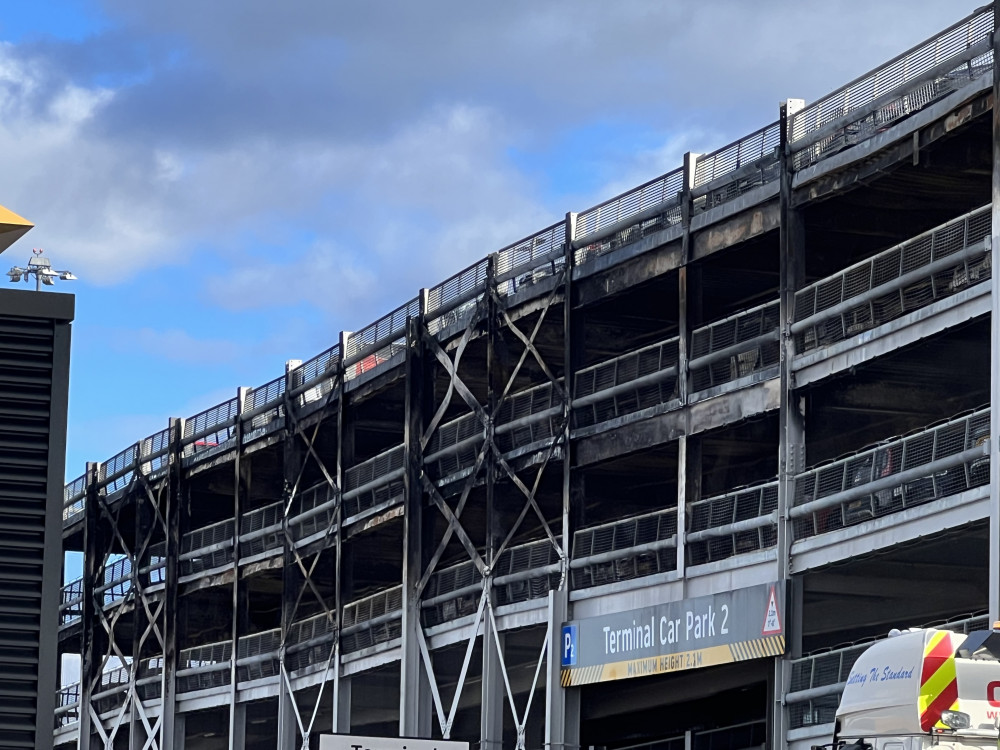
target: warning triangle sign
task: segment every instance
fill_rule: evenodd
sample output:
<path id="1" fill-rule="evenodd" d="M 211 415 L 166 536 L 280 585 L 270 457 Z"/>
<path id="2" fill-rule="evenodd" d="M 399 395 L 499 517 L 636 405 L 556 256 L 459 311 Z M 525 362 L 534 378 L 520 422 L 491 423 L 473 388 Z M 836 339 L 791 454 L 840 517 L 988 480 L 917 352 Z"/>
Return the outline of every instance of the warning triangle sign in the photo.
<path id="1" fill-rule="evenodd" d="M 767 608 L 762 629 L 762 635 L 768 635 L 782 633 L 782 627 L 776 599 L 774 586 L 771 586 Z"/>

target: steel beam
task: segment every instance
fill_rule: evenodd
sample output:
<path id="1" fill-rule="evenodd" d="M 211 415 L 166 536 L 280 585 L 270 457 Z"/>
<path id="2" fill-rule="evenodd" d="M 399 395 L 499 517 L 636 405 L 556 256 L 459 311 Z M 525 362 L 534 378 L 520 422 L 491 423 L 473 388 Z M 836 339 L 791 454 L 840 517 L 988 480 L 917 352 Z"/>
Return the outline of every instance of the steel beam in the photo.
<path id="1" fill-rule="evenodd" d="M 183 716 L 177 712 L 176 689 L 176 674 L 178 663 L 178 640 L 179 572 L 178 565 L 182 529 L 185 525 L 182 521 L 186 497 L 186 490 L 181 463 L 184 422 L 183 418 L 171 418 L 169 425 L 170 452 L 166 511 L 164 589 L 163 639 L 164 643 L 161 683 L 161 727 L 160 746 L 161 750 L 184 747 L 184 731 Z"/>
<path id="2" fill-rule="evenodd" d="M 1000 270 L 1000 206 L 1000 108 L 997 104 L 1000 100 L 1000 33 L 993 32 L 993 46 L 992 166 L 991 257 L 993 272 L 991 276 L 991 298 L 990 385 L 991 402 L 989 451 L 990 461 L 990 500 L 989 523 L 990 534 L 989 555 L 989 614 L 992 621 L 1000 620 Z M 993 0 L 993 11 L 994 19 L 1000 18 L 1000 0 Z"/>
<path id="3" fill-rule="evenodd" d="M 424 516 L 424 495 L 422 487 L 423 460 L 422 439 L 426 425 L 425 411 L 430 395 L 425 387 L 428 379 L 426 351 L 421 339 L 427 305 L 427 290 L 423 289 L 420 296 L 420 316 L 407 322 L 406 377 L 404 441 L 405 449 L 404 548 L 402 578 L 403 589 L 402 648 L 400 664 L 399 736 L 427 738 L 431 737 L 431 719 L 429 678 L 421 656 L 420 585 L 427 556 Z"/>
<path id="4" fill-rule="evenodd" d="M 246 716 L 245 705 L 238 703 L 238 646 L 240 637 L 249 632 L 249 614 L 246 582 L 240 574 L 241 553 L 240 544 L 241 521 L 244 513 L 251 480 L 251 463 L 243 460 L 244 454 L 243 440 L 244 434 L 243 418 L 249 389 L 240 387 L 237 394 L 237 418 L 235 431 L 236 449 L 233 464 L 233 549 L 232 570 L 233 568 L 231 631 L 232 649 L 229 680 L 229 750 L 238 750 L 245 746 L 245 728 Z"/>
<path id="5" fill-rule="evenodd" d="M 103 606 L 94 587 L 103 569 L 105 544 L 102 532 L 98 491 L 99 463 L 88 462 L 86 468 L 86 498 L 84 508 L 84 563 L 82 587 L 81 636 L 81 681 L 79 702 L 78 747 L 82 750 L 90 750 L 94 747 L 91 706 L 92 693 L 100 672 L 100 654 L 104 653 L 106 645 L 97 627 L 97 613 Z"/>
<path id="6" fill-rule="evenodd" d="M 281 632 L 279 655 L 278 719 L 277 724 L 277 750 L 292 750 L 302 745 L 298 724 L 299 720 L 298 711 L 285 668 L 285 651 L 290 629 L 294 621 L 298 592 L 300 584 L 291 534 L 288 522 L 302 463 L 306 460 L 305 451 L 301 448 L 294 421 L 287 409 L 286 433 L 283 448 L 284 489 L 282 495 L 282 561 Z"/>
<path id="7" fill-rule="evenodd" d="M 792 206 L 792 186 L 794 158 L 789 147 L 792 116 L 804 106 L 803 100 L 789 99 L 782 103 L 780 110 L 780 185 L 779 272 L 780 380 L 777 531 L 777 578 L 789 581 L 790 575 L 788 564 L 791 534 L 790 509 L 794 501 L 794 476 L 804 469 L 805 455 L 804 417 L 794 390 L 793 370 L 794 340 L 791 328 L 795 310 L 795 293 L 804 283 L 805 246 L 802 214 Z M 789 724 L 788 711 L 781 698 L 783 691 L 790 683 L 791 663 L 787 657 L 774 660 L 773 675 L 769 681 L 768 732 L 769 746 L 775 750 L 782 750 L 786 745 L 786 735 Z"/>
<path id="8" fill-rule="evenodd" d="M 569 619 L 568 598 L 559 591 L 550 591 L 548 606 L 548 626 L 549 632 L 545 689 L 545 715 L 544 744 L 545 750 L 577 750 L 579 746 L 580 716 L 580 688 L 564 688 L 561 683 L 561 670 L 563 647 L 562 624 Z"/>

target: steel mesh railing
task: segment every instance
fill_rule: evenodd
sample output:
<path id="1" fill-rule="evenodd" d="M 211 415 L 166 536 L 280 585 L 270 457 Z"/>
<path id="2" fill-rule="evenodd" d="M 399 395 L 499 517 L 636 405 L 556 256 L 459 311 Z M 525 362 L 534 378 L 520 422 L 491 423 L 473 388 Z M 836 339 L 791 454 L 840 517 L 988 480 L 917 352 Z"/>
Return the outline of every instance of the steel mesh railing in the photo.
<path id="1" fill-rule="evenodd" d="M 133 479 L 139 452 L 139 444 L 136 443 L 121 451 L 106 462 L 99 465 L 98 474 L 98 482 L 106 497 L 110 497 L 124 489 L 130 484 Z"/>
<path id="2" fill-rule="evenodd" d="M 95 586 L 95 593 L 105 608 L 124 600 L 132 589 L 132 561 L 127 557 L 123 557 L 114 561 L 104 569 L 103 582 Z"/>
<path id="3" fill-rule="evenodd" d="M 79 705 L 81 684 L 77 682 L 57 689 L 56 696 L 54 718 L 54 728 L 57 729 L 74 723 L 79 720 Z"/>
<path id="4" fill-rule="evenodd" d="M 336 527 L 339 499 L 338 492 L 324 480 L 298 494 L 292 515 L 289 520 L 289 527 L 293 540 L 298 542 Z"/>
<path id="5" fill-rule="evenodd" d="M 499 293 L 506 296 L 530 286 L 548 277 L 554 276 L 565 264 L 566 223 L 562 221 L 498 251 L 495 255 L 495 270 Z"/>
<path id="6" fill-rule="evenodd" d="M 428 290 L 426 316 L 428 329 L 432 335 L 438 336 L 446 329 L 459 324 L 465 324 L 471 315 L 477 301 L 485 290 L 489 263 L 488 259 L 483 259 Z"/>
<path id="7" fill-rule="evenodd" d="M 442 480 L 474 465 L 478 453 L 485 439 L 485 426 L 474 413 L 468 413 L 455 419 L 440 425 L 431 437 L 424 455 L 425 466 L 436 480 Z"/>
<path id="8" fill-rule="evenodd" d="M 239 400 L 235 397 L 199 413 L 185 420 L 182 435 L 182 460 L 187 467 L 231 449 L 235 447 L 236 422 L 239 410 Z"/>
<path id="9" fill-rule="evenodd" d="M 251 443 L 277 431 L 284 427 L 285 409 L 286 376 L 283 375 L 263 385 L 249 390 L 245 396 L 242 419 L 242 441 L 244 445 Z"/>
<path id="10" fill-rule="evenodd" d="M 777 520 L 769 517 L 776 514 L 778 499 L 778 481 L 772 481 L 765 484 L 741 488 L 725 494 L 693 502 L 687 509 L 690 525 L 685 547 L 688 565 L 695 565 L 727 559 L 737 555 L 775 547 L 777 542 Z"/>
<path id="11" fill-rule="evenodd" d="M 131 677 L 131 664 L 125 664 L 106 669 L 101 674 L 92 695 L 92 702 L 99 714 L 116 709 L 123 704 L 128 694 L 128 687 Z"/>
<path id="12" fill-rule="evenodd" d="M 988 407 L 903 437 L 885 441 L 876 446 L 814 468 L 796 476 L 793 505 L 797 507 L 828 498 L 833 498 L 821 506 L 792 512 L 794 536 L 799 539 L 846 527 L 988 484 L 989 478 L 989 459 L 984 449 L 989 433 L 990 414 Z M 862 488 L 877 484 L 869 493 Z M 898 483 L 893 478 L 903 474 Z"/>
<path id="13" fill-rule="evenodd" d="M 882 639 L 872 639 L 838 648 L 818 652 L 792 661 L 792 675 L 786 700 L 788 704 L 791 729 L 834 723 L 842 689 L 858 657 L 876 641 Z M 925 625 L 967 634 L 975 630 L 989 629 L 990 625 L 988 615 L 978 615 L 940 624 Z"/>
<path id="14" fill-rule="evenodd" d="M 399 445 L 354 466 L 345 473 L 345 487 L 343 495 L 343 514 L 346 519 L 355 517 L 375 507 L 385 508 L 402 502 L 404 493 L 403 478 L 405 446 Z"/>
<path id="15" fill-rule="evenodd" d="M 143 700 L 153 700 L 161 697 L 161 679 L 163 668 L 163 655 L 144 659 L 140 661 L 138 671 L 136 675 L 136 686 L 139 697 Z"/>
<path id="16" fill-rule="evenodd" d="M 984 241 L 991 233 L 991 207 L 986 206 L 853 265 L 796 293 L 795 298 L 795 322 L 792 327 L 797 352 L 801 353 L 840 341 L 888 322 L 957 292 L 988 280 L 991 276 L 991 256 Z"/>
<path id="17" fill-rule="evenodd" d="M 547 381 L 541 385 L 509 395 L 499 404 L 495 425 L 495 440 L 500 450 L 505 453 L 550 440 L 561 434 L 564 423 L 562 389 Z"/>
<path id="18" fill-rule="evenodd" d="M 279 501 L 247 512 L 240 518 L 240 559 L 248 559 L 275 550 L 281 549 L 283 544 L 282 520 L 284 508 L 283 503 Z"/>
<path id="19" fill-rule="evenodd" d="M 354 652 L 401 637 L 402 633 L 402 586 L 398 585 L 350 603 L 345 606 L 343 612 L 343 628 L 341 632 L 341 648 L 346 653 Z"/>
<path id="20" fill-rule="evenodd" d="M 696 212 L 707 210 L 739 197 L 753 189 L 777 180 L 780 172 L 780 122 L 775 122 L 747 136 L 712 153 L 700 156 L 696 161 L 692 194 L 694 198 L 692 209 Z"/>
<path id="21" fill-rule="evenodd" d="M 171 428 L 167 427 L 140 441 L 140 455 L 143 474 L 151 479 L 157 479 L 165 475 L 169 467 L 169 454 L 171 438 Z"/>
<path id="22" fill-rule="evenodd" d="M 560 551 L 548 538 L 511 547 L 502 552 L 493 566 L 493 588 L 495 605 L 502 606 L 547 597 L 549 591 L 558 588 L 561 577 Z"/>
<path id="23" fill-rule="evenodd" d="M 483 586 L 483 577 L 473 561 L 468 560 L 442 569 L 432 574 L 428 581 L 423 597 L 421 617 L 425 626 L 434 626 L 476 613 Z"/>
<path id="24" fill-rule="evenodd" d="M 59 625 L 63 626 L 79 620 L 82 616 L 83 606 L 83 578 L 72 581 L 61 588 L 61 598 L 59 612 Z"/>
<path id="25" fill-rule="evenodd" d="M 292 624 L 289 629 L 285 660 L 288 671 L 299 672 L 315 666 L 323 667 L 328 663 L 334 650 L 337 631 L 335 621 L 325 613 L 321 613 Z"/>
<path id="26" fill-rule="evenodd" d="M 774 301 L 737 314 L 694 330 L 691 336 L 691 359 L 689 363 L 693 390 L 697 392 L 737 380 L 778 364 L 780 355 L 779 336 L 779 302 Z"/>
<path id="27" fill-rule="evenodd" d="M 333 392 L 342 359 L 339 344 L 328 349 L 292 370 L 288 375 L 287 387 L 293 396 L 294 409 L 303 412 L 310 411 L 326 401 Z"/>
<path id="28" fill-rule="evenodd" d="M 503 606 L 546 597 L 549 591 L 558 586 L 561 576 L 560 551 L 548 538 L 509 547 L 500 554 L 493 566 L 493 595 L 495 604 Z M 469 560 L 437 570 L 430 578 L 422 602 L 422 620 L 426 626 L 439 625 L 477 612 L 483 585 L 482 575 L 473 561 Z"/>
<path id="29" fill-rule="evenodd" d="M 546 384 L 508 395 L 499 406 L 495 426 L 495 439 L 500 450 L 507 453 L 552 439 L 560 433 L 562 421 L 562 401 L 560 389 Z M 485 428 L 477 415 L 470 412 L 439 426 L 431 438 L 424 455 L 425 464 L 436 481 L 457 477 L 473 466 L 485 439 Z"/>
<path id="30" fill-rule="evenodd" d="M 276 628 L 241 637 L 238 642 L 237 651 L 237 679 L 239 683 L 260 679 L 275 677 L 280 674 L 280 665 L 278 653 L 281 645 L 281 628 Z"/>
<path id="31" fill-rule="evenodd" d="M 179 558 L 180 575 L 185 576 L 193 575 L 232 564 L 234 559 L 233 538 L 235 523 L 233 519 L 227 519 L 187 532 L 181 537 Z"/>
<path id="32" fill-rule="evenodd" d="M 677 508 L 668 508 L 650 513 L 578 530 L 574 533 L 573 558 L 570 564 L 574 588 L 583 589 L 619 581 L 624 581 L 676 570 Z"/>
<path id="33" fill-rule="evenodd" d="M 345 357 L 345 379 L 351 380 L 387 361 L 397 352 L 405 348 L 407 319 L 419 315 L 419 298 L 414 298 L 373 323 L 347 337 Z"/>
<path id="34" fill-rule="evenodd" d="M 578 214 L 574 234 L 575 264 L 582 265 L 614 249 L 634 242 L 651 233 L 681 223 L 681 193 L 684 187 L 684 168 L 679 168 Z M 587 238 L 594 238 L 587 245 L 579 246 Z M 635 222 L 627 223 L 630 218 L 636 218 Z M 621 227 L 616 231 L 612 231 L 612 227 Z"/>
<path id="35" fill-rule="evenodd" d="M 221 687 L 231 683 L 232 640 L 219 642 L 181 650 L 178 656 L 176 683 L 176 692 L 180 694 Z"/>
<path id="36" fill-rule="evenodd" d="M 574 377 L 573 424 L 577 428 L 587 427 L 673 401 L 678 398 L 678 375 L 679 339 L 675 337 L 578 371 Z"/>
<path id="37" fill-rule="evenodd" d="M 86 495 L 87 475 L 84 474 L 68 483 L 64 486 L 63 515 L 63 523 L 64 527 L 70 525 L 82 517 L 86 504 Z"/>
<path id="38" fill-rule="evenodd" d="M 989 48 L 993 22 L 992 7 L 986 6 L 967 18 L 883 65 L 815 102 L 792 116 L 790 134 L 790 149 L 795 152 L 795 168 L 800 169 L 816 162 L 845 147 L 864 140 L 990 71 L 992 64 L 992 53 Z"/>

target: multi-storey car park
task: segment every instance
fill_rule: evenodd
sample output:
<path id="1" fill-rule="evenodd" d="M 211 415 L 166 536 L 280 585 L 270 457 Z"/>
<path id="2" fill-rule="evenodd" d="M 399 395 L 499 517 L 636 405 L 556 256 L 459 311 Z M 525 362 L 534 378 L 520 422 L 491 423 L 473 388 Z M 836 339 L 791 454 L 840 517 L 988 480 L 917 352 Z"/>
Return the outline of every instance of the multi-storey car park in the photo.
<path id="1" fill-rule="evenodd" d="M 63 588 L 58 641 L 65 672 L 53 728 L 56 746 L 136 748 L 297 747 L 325 732 L 460 739 L 484 748 L 605 746 L 697 750 L 802 747 L 829 740 L 838 693 L 858 651 L 893 627 L 946 622 L 965 629 L 997 616 L 1000 587 L 998 477 L 989 435 L 996 433 L 997 335 L 991 329 L 994 216 L 990 193 L 1000 184 L 1000 137 L 995 137 L 994 8 L 987 7 L 808 107 L 789 99 L 777 121 L 711 154 L 687 156 L 682 167 L 492 254 L 282 375 L 145 438 L 71 482 L 65 489 L 64 550 L 84 552 L 85 575 Z M 692 613 L 707 642 L 727 629 L 735 633 L 723 652 L 696 644 L 647 660 L 644 640 L 691 638 Z M 81 680 L 67 680 L 76 654 Z"/>

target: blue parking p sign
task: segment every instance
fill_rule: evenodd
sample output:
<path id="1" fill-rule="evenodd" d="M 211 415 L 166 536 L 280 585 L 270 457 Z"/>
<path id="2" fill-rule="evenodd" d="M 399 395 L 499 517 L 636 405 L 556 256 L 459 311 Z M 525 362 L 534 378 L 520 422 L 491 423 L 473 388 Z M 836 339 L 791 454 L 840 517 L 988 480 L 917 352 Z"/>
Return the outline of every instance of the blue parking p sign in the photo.
<path id="1" fill-rule="evenodd" d="M 561 663 L 561 667 L 568 667 L 575 666 L 577 661 L 577 638 L 578 632 L 577 625 L 563 625 L 562 630 Z"/>

